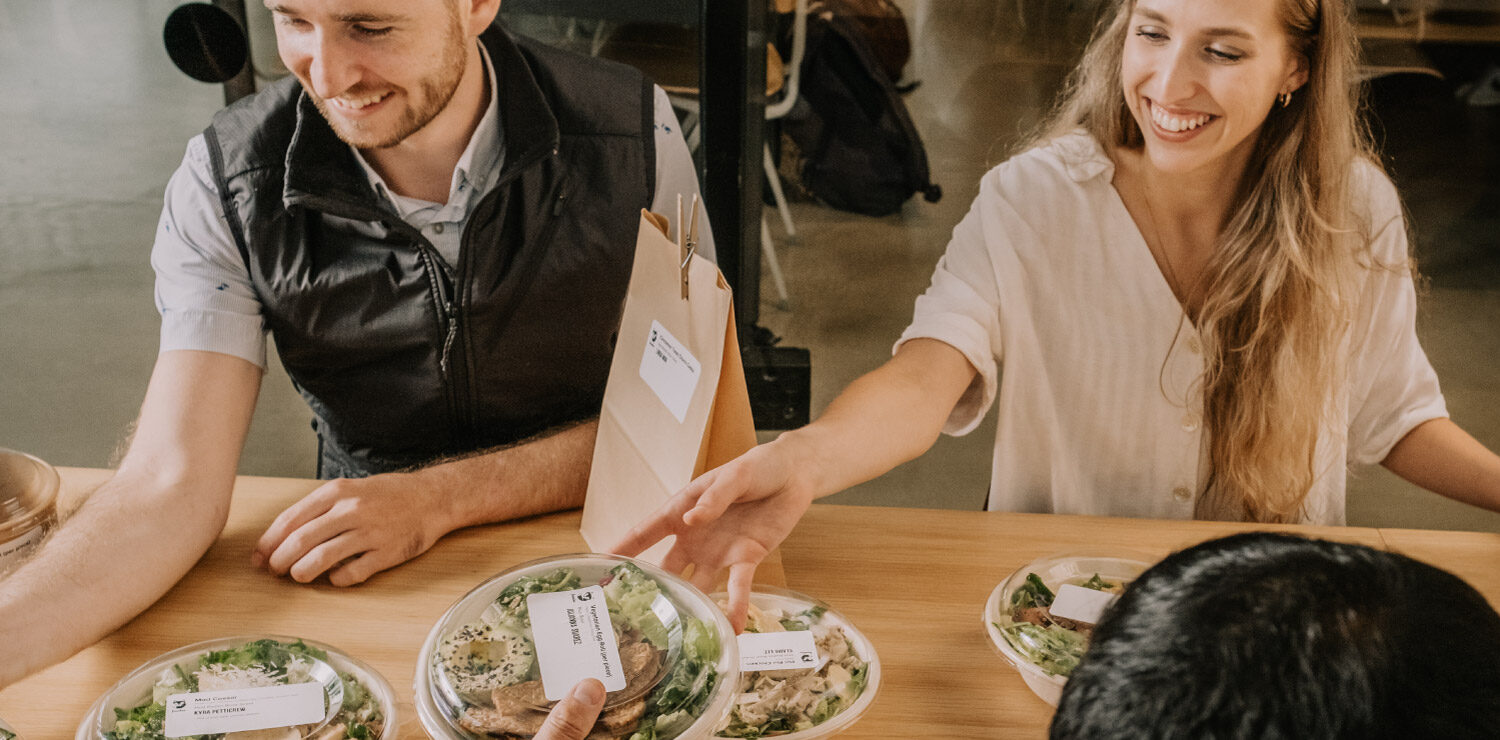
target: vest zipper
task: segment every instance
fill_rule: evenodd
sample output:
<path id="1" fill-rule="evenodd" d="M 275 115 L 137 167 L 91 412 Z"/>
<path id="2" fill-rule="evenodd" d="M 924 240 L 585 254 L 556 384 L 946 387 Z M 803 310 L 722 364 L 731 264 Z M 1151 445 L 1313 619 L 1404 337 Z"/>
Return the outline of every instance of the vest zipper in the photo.
<path id="1" fill-rule="evenodd" d="M 458 318 L 456 308 L 450 301 L 446 306 L 448 328 L 440 359 L 440 369 L 445 378 L 451 380 L 450 364 L 451 352 L 458 330 Z"/>
<path id="2" fill-rule="evenodd" d="M 450 355 L 453 343 L 461 339 L 465 362 L 472 355 L 471 338 L 466 330 L 459 336 L 459 313 L 463 307 L 461 291 L 466 282 L 471 252 L 469 245 L 475 222 L 474 215 L 483 212 L 492 199 L 498 200 L 501 190 L 534 165 L 550 156 L 558 155 L 558 148 L 554 146 L 550 151 L 543 150 L 517 162 L 516 166 L 503 173 L 490 188 L 489 192 L 471 209 L 461 237 L 454 284 L 454 294 L 447 307 L 449 317 L 448 332 L 441 363 L 445 377 L 449 379 Z M 455 419 L 460 420 L 464 434 L 471 437 L 477 434 L 478 423 L 472 378 L 466 373 L 462 383 L 450 380 L 450 399 Z M 550 239 L 556 217 L 561 211 L 561 182 L 552 196 L 558 200 L 550 211 L 552 217 L 535 240 L 535 244 L 541 244 Z"/>

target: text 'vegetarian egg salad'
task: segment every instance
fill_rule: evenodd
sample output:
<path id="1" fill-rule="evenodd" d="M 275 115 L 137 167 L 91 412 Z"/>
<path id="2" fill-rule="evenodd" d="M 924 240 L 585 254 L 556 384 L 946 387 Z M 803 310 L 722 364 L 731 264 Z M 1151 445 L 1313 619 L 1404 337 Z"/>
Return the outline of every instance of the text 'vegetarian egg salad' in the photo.
<path id="1" fill-rule="evenodd" d="M 205 652 L 193 667 L 185 668 L 179 663 L 165 669 L 154 684 L 151 699 L 131 709 L 116 709 L 113 728 L 103 733 L 105 740 L 165 740 L 166 701 L 170 695 L 318 682 L 311 670 L 315 663 L 328 663 L 328 654 L 299 640 L 291 642 L 263 639 L 246 643 L 235 648 Z M 370 740 L 381 737 L 384 719 L 378 699 L 351 673 L 339 673 L 342 686 L 341 706 L 336 716 L 316 734 L 310 736 L 311 740 Z M 194 740 L 233 740 L 279 737 L 302 740 L 312 728 L 287 728 L 279 733 L 256 731 L 194 736 Z"/>
<path id="2" fill-rule="evenodd" d="M 858 655 L 851 640 L 841 627 L 827 617 L 825 607 L 817 606 L 793 614 L 777 609 L 761 609 L 751 603 L 746 632 L 758 633 L 792 631 L 811 631 L 822 662 L 818 668 L 746 672 L 741 677 L 738 694 L 727 724 L 717 732 L 718 737 L 757 738 L 780 736 L 811 728 L 832 718 L 850 706 L 864 690 L 868 680 L 869 664 Z"/>

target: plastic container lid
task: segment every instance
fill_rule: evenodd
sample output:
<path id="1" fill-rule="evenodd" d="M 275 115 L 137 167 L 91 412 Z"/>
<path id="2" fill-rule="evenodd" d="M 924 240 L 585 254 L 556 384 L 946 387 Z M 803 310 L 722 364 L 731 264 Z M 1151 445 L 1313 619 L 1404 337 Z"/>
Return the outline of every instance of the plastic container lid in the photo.
<path id="1" fill-rule="evenodd" d="M 292 725 L 260 726 L 262 730 L 285 729 L 285 739 L 332 740 L 367 737 L 376 739 L 397 738 L 399 722 L 394 694 L 385 678 L 367 665 L 323 643 L 282 636 L 252 635 L 223 638 L 192 644 L 157 657 L 123 677 L 92 706 L 76 734 L 76 740 L 108 740 L 108 733 L 138 733 L 115 735 L 133 739 L 166 738 L 169 699 L 185 694 L 201 694 L 198 705 L 183 705 L 189 713 L 196 706 L 204 709 L 247 708 L 237 714 L 260 712 L 271 719 L 286 718 L 285 691 L 277 692 L 274 687 L 321 684 L 324 696 L 322 716 Z M 212 725 L 186 734 L 217 734 L 234 728 L 216 729 Z M 234 694 L 211 706 L 205 706 L 208 699 L 228 691 Z"/>
<path id="2" fill-rule="evenodd" d="M 14 567 L 42 538 L 56 523 L 56 500 L 60 485 L 60 478 L 55 468 L 38 458 L 21 452 L 0 448 L 0 574 Z"/>
<path id="3" fill-rule="evenodd" d="M 852 726 L 871 707 L 881 682 L 881 664 L 872 642 L 843 615 L 818 599 L 791 590 L 756 584 L 750 598 L 753 608 L 747 631 L 765 632 L 804 629 L 814 632 L 820 665 L 815 669 L 743 672 L 728 722 L 719 726 L 717 737 L 777 737 L 786 740 L 810 740 L 834 736 Z M 756 732 L 775 722 L 771 714 L 786 715 L 788 710 L 814 723 L 801 729 Z M 727 594 L 719 593 L 712 597 L 721 604 L 727 603 Z M 804 688 L 808 691 L 800 700 L 795 696 Z"/>
<path id="4" fill-rule="evenodd" d="M 0 719 L 0 740 L 16 740 L 19 736 L 13 728 L 2 719 Z"/>
<path id="5" fill-rule="evenodd" d="M 654 728 L 656 740 L 707 737 L 728 715 L 739 676 L 737 646 L 730 623 L 707 596 L 682 579 L 643 562 L 616 556 L 576 553 L 535 560 L 504 571 L 470 591 L 446 612 L 428 635 L 418 659 L 415 682 L 417 712 L 422 725 L 433 738 L 479 738 L 497 734 L 534 735 L 553 702 L 547 698 L 565 695 L 580 674 L 569 674 L 570 665 L 602 667 L 612 637 L 618 674 L 606 681 L 606 704 L 599 725 L 612 735 L 626 737 L 647 726 Z"/>
<path id="6" fill-rule="evenodd" d="M 1087 648 L 1087 630 L 1080 632 L 1055 624 L 1045 627 L 1015 620 L 1016 612 L 1030 603 L 1026 595 L 1017 595 L 1025 589 L 1029 575 L 1035 574 L 1053 594 L 1064 584 L 1084 585 L 1096 576 L 1118 589 L 1132 581 L 1151 565 L 1150 556 L 1124 551 L 1073 551 L 1040 558 L 1015 571 L 992 591 L 985 605 L 983 615 L 986 630 L 997 651 L 1018 670 L 1028 687 L 1039 697 L 1053 706 L 1057 705 L 1068 674 Z"/>

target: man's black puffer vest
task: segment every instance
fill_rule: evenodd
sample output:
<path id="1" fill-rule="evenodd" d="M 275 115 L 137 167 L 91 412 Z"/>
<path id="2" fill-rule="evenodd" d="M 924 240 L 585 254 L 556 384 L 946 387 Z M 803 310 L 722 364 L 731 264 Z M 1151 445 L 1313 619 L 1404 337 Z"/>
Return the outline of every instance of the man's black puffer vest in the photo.
<path id="1" fill-rule="evenodd" d="M 430 243 L 377 196 L 348 146 L 339 140 L 292 77 L 217 114 L 205 135 L 227 218 L 257 293 L 282 363 L 313 411 L 322 449 L 321 476 L 327 478 L 376 474 L 511 442 L 599 413 L 631 268 L 640 210 L 653 200 L 655 163 L 652 85 L 632 68 L 563 52 L 492 27 L 481 38 L 495 67 L 505 158 L 497 182 L 469 216 L 457 265 L 445 266 Z"/>

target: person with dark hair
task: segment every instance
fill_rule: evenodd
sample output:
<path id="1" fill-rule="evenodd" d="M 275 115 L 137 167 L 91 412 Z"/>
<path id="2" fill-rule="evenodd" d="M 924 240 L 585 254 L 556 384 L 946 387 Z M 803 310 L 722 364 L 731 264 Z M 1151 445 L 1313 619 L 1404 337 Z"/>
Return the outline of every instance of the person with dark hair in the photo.
<path id="1" fill-rule="evenodd" d="M 1475 589 L 1453 574 L 1405 556 L 1363 546 L 1268 533 L 1247 533 L 1210 541 L 1169 556 L 1134 581 L 1093 632 L 1090 649 L 1065 686 L 1049 735 L 1054 739 L 1119 738 L 1493 738 L 1500 728 L 1500 616 Z"/>

